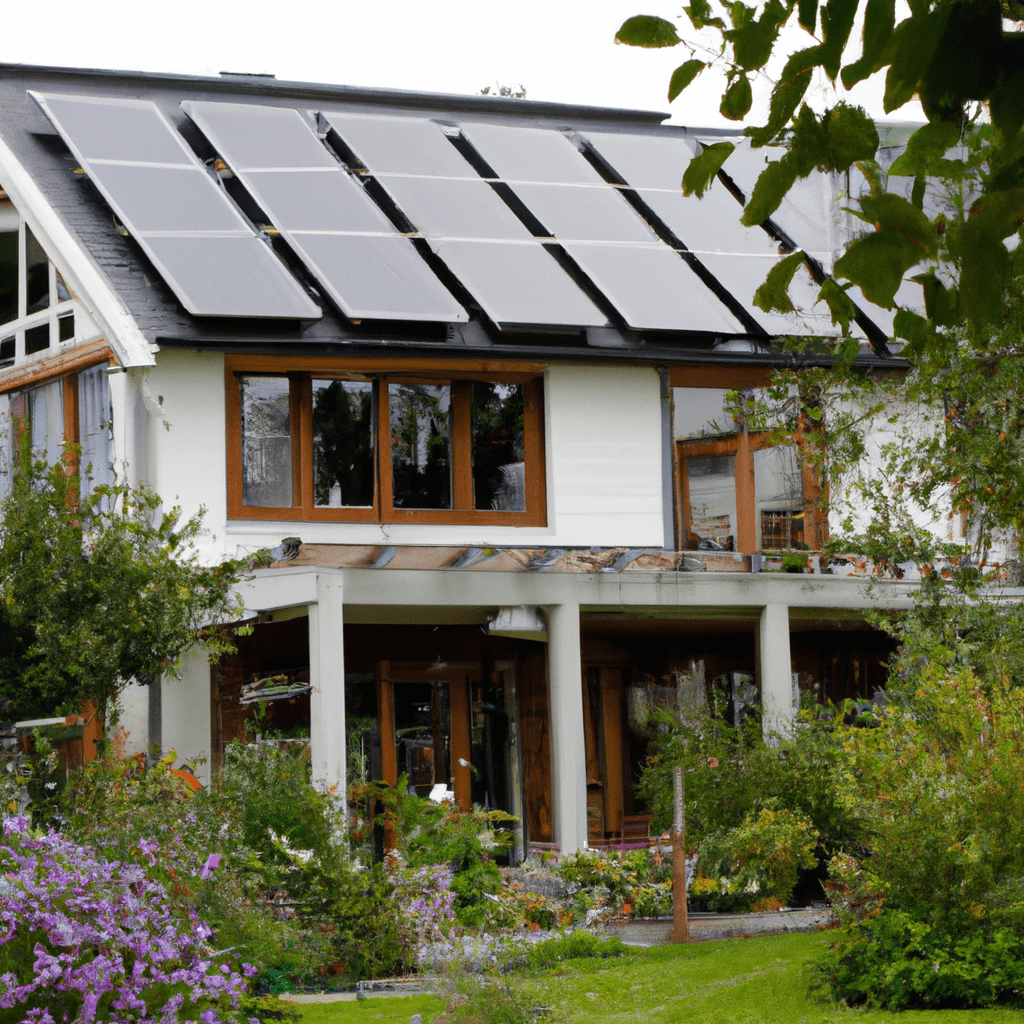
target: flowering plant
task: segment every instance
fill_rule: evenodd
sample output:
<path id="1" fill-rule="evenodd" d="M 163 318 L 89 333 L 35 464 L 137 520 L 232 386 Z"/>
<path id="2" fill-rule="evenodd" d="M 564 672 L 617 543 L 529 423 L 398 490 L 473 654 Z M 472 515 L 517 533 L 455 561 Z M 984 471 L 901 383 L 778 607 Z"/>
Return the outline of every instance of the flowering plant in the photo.
<path id="1" fill-rule="evenodd" d="M 239 969 L 207 945 L 212 931 L 191 912 L 173 913 L 165 886 L 147 876 L 143 866 L 105 859 L 55 833 L 33 833 L 22 816 L 4 819 L 0 865 L 0 1021 L 29 1021 L 45 1024 L 109 1022 L 113 1024 L 214 1024 L 241 1020 L 237 1007 L 254 968 L 244 963 Z"/>

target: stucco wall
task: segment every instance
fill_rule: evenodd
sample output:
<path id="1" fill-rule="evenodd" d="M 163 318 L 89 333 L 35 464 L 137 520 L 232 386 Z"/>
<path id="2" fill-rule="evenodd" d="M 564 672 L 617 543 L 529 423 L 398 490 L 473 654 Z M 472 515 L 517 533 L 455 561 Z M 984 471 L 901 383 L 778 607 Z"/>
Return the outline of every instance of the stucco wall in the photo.
<path id="1" fill-rule="evenodd" d="M 223 364 L 219 354 L 165 349 L 153 370 L 136 371 L 139 402 L 148 412 L 146 478 L 168 503 L 180 504 L 186 516 L 205 505 L 208 535 L 203 542 L 211 557 L 275 545 L 288 535 L 319 543 L 520 546 L 600 546 L 659 547 L 663 545 L 661 407 L 659 377 L 655 368 L 551 366 L 545 376 L 545 438 L 548 523 L 542 528 L 290 522 L 226 522 L 226 472 Z"/>

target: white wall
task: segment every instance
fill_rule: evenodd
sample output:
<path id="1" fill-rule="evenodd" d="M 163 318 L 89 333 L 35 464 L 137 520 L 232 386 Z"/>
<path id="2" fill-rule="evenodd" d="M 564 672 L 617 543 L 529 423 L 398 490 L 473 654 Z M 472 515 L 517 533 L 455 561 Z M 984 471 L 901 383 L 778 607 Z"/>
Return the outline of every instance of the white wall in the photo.
<path id="1" fill-rule="evenodd" d="M 277 545 L 283 537 L 298 535 L 307 543 L 516 546 L 524 547 L 606 546 L 661 547 L 664 542 L 661 460 L 662 456 L 660 383 L 656 368 L 552 366 L 545 374 L 545 440 L 548 514 L 545 528 L 492 526 L 233 521 L 227 529 L 230 553 Z M 218 458 L 216 472 L 202 472 L 206 487 L 220 486 L 220 495 L 206 499 L 210 529 L 219 533 L 218 516 L 223 516 L 223 480 L 215 479 L 224 462 Z M 194 475 L 196 454 L 175 453 L 170 457 L 175 464 L 175 488 Z M 218 423 L 210 427 L 223 452 L 223 412 Z M 196 415 L 209 421 L 211 415 L 196 408 Z M 195 390 L 204 395 L 214 390 L 203 385 Z M 185 403 L 176 391 L 173 401 Z"/>
<path id="2" fill-rule="evenodd" d="M 151 742 L 148 734 L 149 726 L 149 687 L 132 683 L 125 687 L 118 700 L 119 712 L 118 726 L 123 738 L 120 752 L 125 756 L 131 756 L 140 753 L 147 753 Z"/>
<path id="3" fill-rule="evenodd" d="M 397 524 L 234 521 L 229 527 L 226 520 L 226 469 L 223 360 L 220 354 L 171 349 L 160 351 L 156 368 L 132 371 L 124 385 L 124 411 L 128 417 L 142 410 L 146 420 L 144 445 L 138 436 L 142 428 L 125 429 L 124 450 L 134 451 L 137 470 L 169 505 L 179 504 L 187 517 L 205 505 L 207 534 L 201 547 L 210 559 L 278 544 L 283 537 L 298 535 L 305 541 L 318 543 L 519 546 L 598 546 L 661 547 L 664 543 L 660 380 L 656 368 L 552 366 L 545 374 L 545 437 L 548 513 L 546 528 Z"/>
<path id="4" fill-rule="evenodd" d="M 138 397 L 133 404 L 135 411 L 141 406 L 146 412 L 145 480 L 163 498 L 164 507 L 181 506 L 183 518 L 189 518 L 205 505 L 204 524 L 207 532 L 197 545 L 202 553 L 212 560 L 221 558 L 225 552 L 234 553 L 225 538 L 226 508 L 226 476 L 225 401 L 223 358 L 219 353 L 166 349 L 159 353 L 156 368 L 134 372 Z M 136 439 L 136 451 L 144 446 Z"/>
<path id="5" fill-rule="evenodd" d="M 196 776 L 205 784 L 209 784 L 210 774 L 209 756 L 211 749 L 210 666 L 205 650 L 195 646 L 187 653 L 181 666 L 179 678 L 165 676 L 161 683 L 161 716 L 162 748 L 164 752 L 176 751 L 175 766 L 199 756 L 208 759 L 196 769 Z"/>

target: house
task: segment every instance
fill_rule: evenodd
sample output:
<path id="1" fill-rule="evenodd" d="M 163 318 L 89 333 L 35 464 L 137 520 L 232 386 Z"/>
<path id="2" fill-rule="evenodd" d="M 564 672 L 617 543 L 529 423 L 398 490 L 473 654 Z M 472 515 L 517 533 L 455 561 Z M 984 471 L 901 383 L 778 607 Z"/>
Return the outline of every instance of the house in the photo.
<path id="1" fill-rule="evenodd" d="M 678 180 L 694 148 L 717 133 L 662 126 L 663 115 L 483 97 L 457 97 L 281 82 L 262 76 L 193 77 L 3 66 L 0 87 L 0 417 L 28 422 L 34 445 L 55 458 L 63 439 L 79 440 L 95 476 L 124 472 L 190 513 L 206 507 L 205 558 L 270 549 L 275 562 L 243 584 L 254 631 L 217 667 L 195 650 L 177 678 L 128 689 L 121 717 L 131 747 L 205 758 L 205 778 L 254 712 L 272 729 L 309 733 L 316 782 L 336 786 L 357 775 L 396 783 L 403 772 L 418 793 L 453 787 L 455 801 L 508 809 L 523 819 L 518 844 L 555 842 L 566 851 L 620 831 L 623 817 L 638 810 L 632 784 L 644 759 L 646 727 L 657 708 L 702 701 L 715 680 L 737 714 L 753 698 L 764 703 L 766 729 L 786 730 L 801 692 L 868 699 L 883 682 L 887 640 L 864 624 L 866 608 L 907 606 L 912 584 L 834 572 L 814 554 L 828 528 L 815 503 L 818 483 L 793 454 L 737 415 L 729 393 L 760 386 L 788 360 L 776 337 L 835 333 L 813 295 L 840 242 L 830 181 L 812 176 L 764 227 L 742 228 L 739 207 L 763 157 L 742 149 L 703 200 L 682 198 Z M 808 313 L 764 314 L 751 300 L 770 266 L 796 247 L 810 254 L 800 281 Z M 864 367 L 891 369 L 890 314 L 861 302 L 857 318 Z"/>

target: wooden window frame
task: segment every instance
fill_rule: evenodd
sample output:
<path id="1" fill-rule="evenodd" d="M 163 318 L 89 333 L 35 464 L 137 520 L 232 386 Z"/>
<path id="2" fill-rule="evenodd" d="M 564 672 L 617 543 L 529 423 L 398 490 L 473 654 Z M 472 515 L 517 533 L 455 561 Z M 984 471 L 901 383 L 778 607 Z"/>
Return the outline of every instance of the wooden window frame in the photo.
<path id="1" fill-rule="evenodd" d="M 769 433 L 741 431 L 722 437 L 699 439 L 676 439 L 676 472 L 679 497 L 677 531 L 681 550 L 690 550 L 687 545 L 691 518 L 688 464 L 689 458 L 726 455 L 735 455 L 736 517 L 735 551 L 742 554 L 756 554 L 761 550 L 761 534 L 755 483 L 753 452 L 772 446 Z M 804 500 L 804 544 L 808 551 L 820 550 L 827 537 L 827 520 L 820 510 L 821 485 L 812 467 L 803 464 L 801 468 Z"/>
<path id="2" fill-rule="evenodd" d="M 542 366 L 535 364 L 506 364 L 489 361 L 395 360 L 382 367 L 380 361 L 287 357 L 245 357 L 225 356 L 228 519 L 234 520 L 535 526 L 546 526 Z M 343 508 L 314 505 L 312 380 L 371 379 L 376 390 L 373 506 Z M 390 443 L 390 405 L 386 393 L 387 383 L 451 384 L 451 435 L 452 509 L 406 509 L 393 507 Z M 474 382 L 523 384 L 526 511 L 501 511 L 473 508 L 472 454 L 470 386 Z M 289 416 L 292 452 L 292 505 L 288 507 L 251 506 L 243 503 L 241 378 L 247 376 L 276 376 L 290 379 Z"/>

